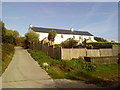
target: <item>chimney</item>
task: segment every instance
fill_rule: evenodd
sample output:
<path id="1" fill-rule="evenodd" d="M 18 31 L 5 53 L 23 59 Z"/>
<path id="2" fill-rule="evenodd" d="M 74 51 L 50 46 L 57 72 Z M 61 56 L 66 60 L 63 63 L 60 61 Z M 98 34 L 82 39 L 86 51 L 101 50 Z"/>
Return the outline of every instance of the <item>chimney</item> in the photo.
<path id="1" fill-rule="evenodd" d="M 31 28 L 34 26 L 31 24 L 28 26 Z"/>
<path id="2" fill-rule="evenodd" d="M 70 31 L 73 32 L 75 30 L 72 28 L 70 28 Z"/>

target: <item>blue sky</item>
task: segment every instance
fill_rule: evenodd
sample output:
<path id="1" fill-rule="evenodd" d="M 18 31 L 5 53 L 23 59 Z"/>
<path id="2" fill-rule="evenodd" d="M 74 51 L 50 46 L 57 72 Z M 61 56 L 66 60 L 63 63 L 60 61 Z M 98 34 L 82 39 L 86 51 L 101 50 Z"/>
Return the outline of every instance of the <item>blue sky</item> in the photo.
<path id="1" fill-rule="evenodd" d="M 74 28 L 75 30 L 84 31 L 88 31 L 94 35 L 95 36 L 103 37 L 104 38 L 111 41 L 112 40 L 118 41 L 118 3 L 116 2 L 74 2 L 55 2 L 57 3 L 51 2 L 9 2 L 3 2 L 2 5 L 2 19 L 5 23 L 6 28 L 14 30 L 18 30 L 21 36 L 22 36 L 28 31 L 29 25 L 29 24 L 33 24 L 33 26 L 38 26 L 43 27 L 54 28 L 67 29 Z"/>

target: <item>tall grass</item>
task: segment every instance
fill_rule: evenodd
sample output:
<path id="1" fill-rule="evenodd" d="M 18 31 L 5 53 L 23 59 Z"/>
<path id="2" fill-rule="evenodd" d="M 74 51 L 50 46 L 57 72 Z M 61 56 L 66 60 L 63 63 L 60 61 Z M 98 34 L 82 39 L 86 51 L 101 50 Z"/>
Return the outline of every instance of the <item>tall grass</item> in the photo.
<path id="1" fill-rule="evenodd" d="M 14 45 L 6 43 L 4 44 L 2 44 L 2 73 L 3 73 L 9 64 L 12 59 L 15 49 L 14 51 Z"/>

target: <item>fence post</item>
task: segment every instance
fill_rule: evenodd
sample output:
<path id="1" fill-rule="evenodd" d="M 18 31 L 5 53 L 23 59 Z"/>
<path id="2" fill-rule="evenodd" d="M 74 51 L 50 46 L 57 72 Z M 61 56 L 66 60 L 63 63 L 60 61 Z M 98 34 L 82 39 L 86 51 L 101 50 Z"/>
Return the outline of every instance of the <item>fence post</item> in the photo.
<path id="1" fill-rule="evenodd" d="M 101 49 L 99 49 L 99 52 L 101 58 Z"/>
<path id="2" fill-rule="evenodd" d="M 59 59 L 59 60 L 62 59 L 62 47 L 59 47 L 59 56 L 60 54 Z"/>

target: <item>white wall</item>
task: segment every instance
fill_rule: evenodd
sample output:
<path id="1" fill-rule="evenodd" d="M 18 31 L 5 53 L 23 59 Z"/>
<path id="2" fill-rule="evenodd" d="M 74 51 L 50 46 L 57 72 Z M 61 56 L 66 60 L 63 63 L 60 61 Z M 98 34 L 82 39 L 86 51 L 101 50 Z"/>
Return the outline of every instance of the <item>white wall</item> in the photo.
<path id="1" fill-rule="evenodd" d="M 91 38 L 92 41 L 95 42 L 94 37 L 95 36 L 85 36 L 79 35 L 65 34 L 57 34 L 55 38 L 55 39 L 54 43 L 57 44 L 59 44 L 63 41 L 67 40 L 69 38 L 73 38 L 74 35 L 75 38 L 73 39 L 78 40 L 79 40 L 81 44 L 82 40 L 83 42 L 85 38 L 87 39 Z M 40 38 L 39 39 L 40 41 L 44 39 L 46 37 L 48 37 L 48 33 L 45 33 L 37 32 L 40 36 L 39 35 Z M 63 35 L 63 38 L 60 36 Z M 80 38 L 81 36 L 81 40 Z"/>
<path id="2" fill-rule="evenodd" d="M 56 38 L 55 39 L 55 44 L 59 44 L 63 41 L 67 40 L 69 38 L 73 38 L 74 35 L 75 37 L 76 38 L 74 39 L 79 40 L 79 36 L 77 35 L 64 34 L 57 34 Z M 60 36 L 63 35 L 63 38 Z"/>
<path id="3" fill-rule="evenodd" d="M 46 37 L 48 37 L 48 33 L 37 32 L 35 32 L 39 34 L 39 39 L 40 41 L 44 39 Z"/>

